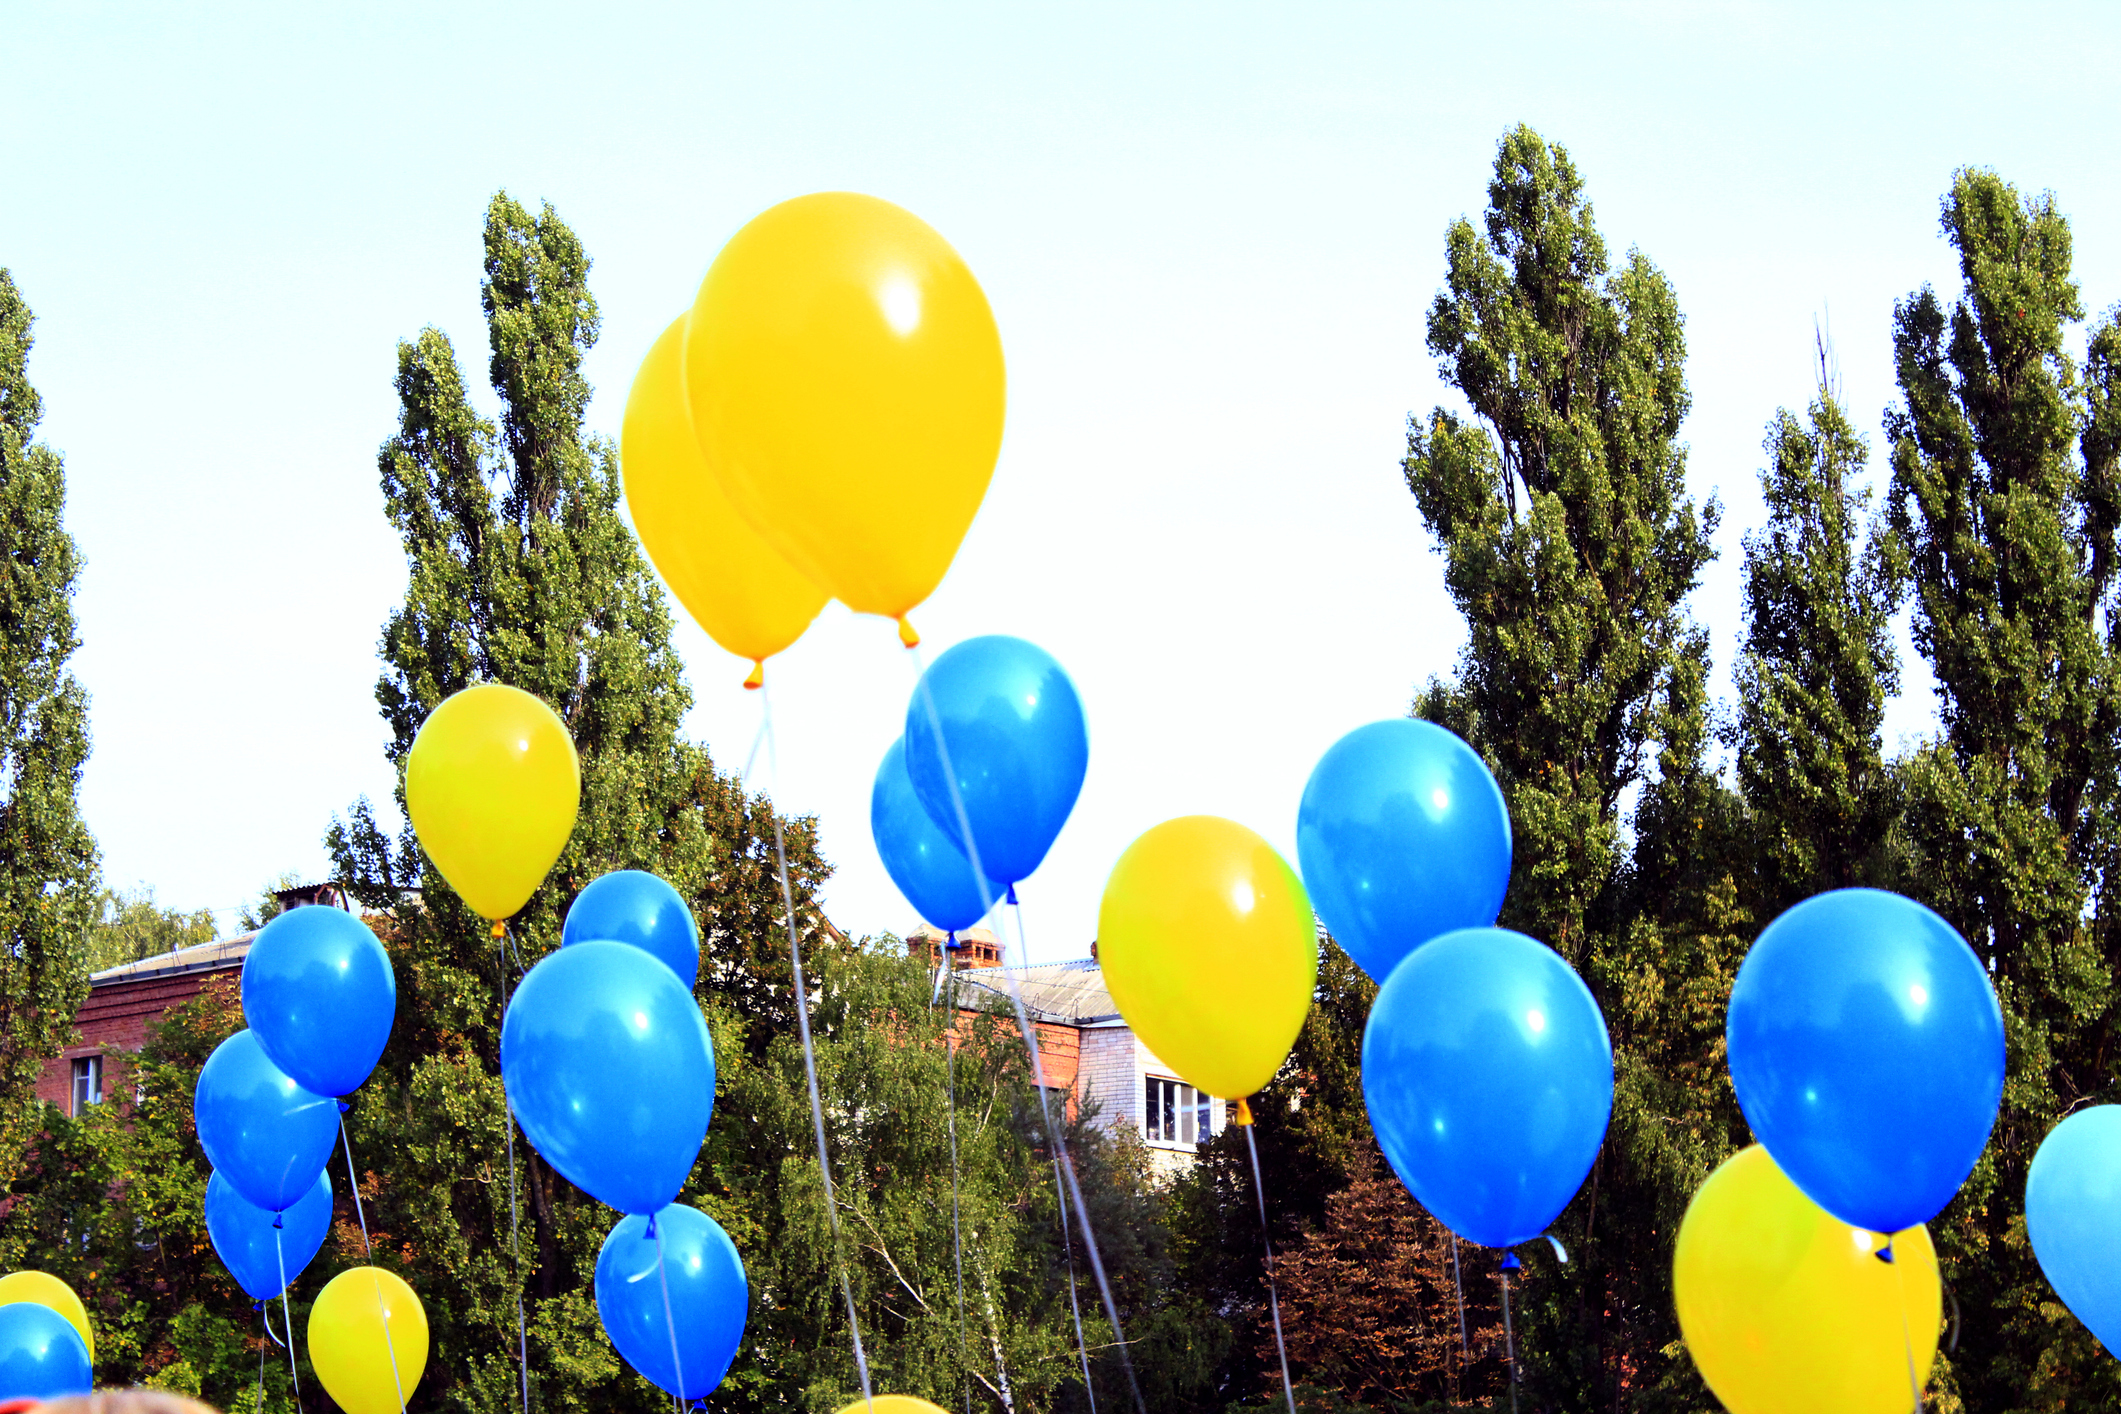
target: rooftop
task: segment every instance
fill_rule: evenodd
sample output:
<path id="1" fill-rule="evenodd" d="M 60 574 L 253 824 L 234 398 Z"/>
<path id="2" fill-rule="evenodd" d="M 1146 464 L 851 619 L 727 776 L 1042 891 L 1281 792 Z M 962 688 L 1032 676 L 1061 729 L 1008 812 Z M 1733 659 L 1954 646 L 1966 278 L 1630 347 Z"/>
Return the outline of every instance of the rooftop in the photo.
<path id="1" fill-rule="evenodd" d="M 240 965 L 256 936 L 255 932 L 247 932 L 235 937 L 180 949 L 102 970 L 90 975 L 91 986 L 221 969 Z"/>
<path id="2" fill-rule="evenodd" d="M 1119 1014 L 1103 979 L 1101 966 L 1092 958 L 1045 964 L 960 970 L 957 975 L 960 987 L 986 992 L 1006 1003 L 1019 995 L 1033 1020 L 1080 1026 L 1119 1021 Z"/>

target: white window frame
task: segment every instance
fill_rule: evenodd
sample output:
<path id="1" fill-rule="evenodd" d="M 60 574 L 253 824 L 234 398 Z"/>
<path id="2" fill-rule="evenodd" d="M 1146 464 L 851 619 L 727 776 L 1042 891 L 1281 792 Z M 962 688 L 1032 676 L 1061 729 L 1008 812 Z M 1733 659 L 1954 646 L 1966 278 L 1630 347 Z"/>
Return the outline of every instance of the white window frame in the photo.
<path id="1" fill-rule="evenodd" d="M 79 1118 L 88 1106 L 103 1103 L 103 1055 L 96 1054 L 74 1057 L 70 1069 L 69 1103 L 72 1117 Z"/>
<path id="2" fill-rule="evenodd" d="M 1174 1077 L 1149 1074 L 1144 1076 L 1142 1134 L 1145 1142 L 1155 1147 L 1189 1150 L 1212 1138 L 1216 1130 L 1215 1119 L 1221 1108 L 1219 1100 Z M 1167 1112 L 1171 1123 L 1164 1123 Z"/>

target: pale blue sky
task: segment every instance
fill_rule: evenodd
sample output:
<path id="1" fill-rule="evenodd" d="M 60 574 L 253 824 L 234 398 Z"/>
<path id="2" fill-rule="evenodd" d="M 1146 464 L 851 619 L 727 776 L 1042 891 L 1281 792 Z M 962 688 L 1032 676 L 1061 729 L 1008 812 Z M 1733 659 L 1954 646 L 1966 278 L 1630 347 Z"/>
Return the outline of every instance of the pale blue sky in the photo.
<path id="1" fill-rule="evenodd" d="M 996 482 L 948 582 L 918 620 L 933 649 L 978 632 L 1015 632 L 1044 644 L 1075 672 L 1092 720 L 1092 773 L 1076 817 L 1024 898 L 1035 953 L 1082 953 L 1108 865 L 1139 830 L 1176 813 L 1227 813 L 1287 848 L 1309 765 L 1345 729 L 1400 711 L 1420 679 L 1450 667 L 1461 635 L 1398 468 L 1405 415 L 1444 399 L 1422 341 L 1449 220 L 1479 210 L 1496 137 L 1520 119 L 1571 148 L 1615 253 L 1638 244 L 1670 274 L 1689 319 L 1692 487 L 1724 499 L 1723 558 L 1695 603 L 1728 676 L 1740 534 L 1759 518 L 1754 480 L 1764 420 L 1807 397 L 1813 316 L 1829 310 L 1852 413 L 1872 433 L 1890 397 L 1891 302 L 1954 271 L 1934 218 L 1954 166 L 1989 163 L 2025 188 L 2053 187 L 2076 224 L 2077 271 L 2092 310 L 2121 300 L 2121 198 L 2113 178 L 2121 27 L 2105 5 L 1574 4 L 1504 7 L 1389 5 L 151 6 L 6 4 L 0 255 L 40 316 L 31 370 L 70 474 L 69 522 L 88 559 L 79 601 L 96 745 L 83 796 L 113 884 L 151 883 L 165 904 L 232 910 L 274 873 L 322 869 L 321 831 L 359 793 L 387 797 L 373 645 L 404 578 L 376 485 L 374 450 L 394 427 L 393 344 L 432 322 L 483 372 L 478 230 L 493 190 L 552 201 L 586 241 L 605 321 L 590 425 L 613 435 L 632 368 L 733 229 L 768 204 L 812 189 L 865 189 L 918 211 L 959 247 L 990 292 L 1010 360 L 1010 425 Z M 867 838 L 868 783 L 901 718 L 911 676 L 887 624 L 832 611 L 775 669 L 783 803 L 822 816 L 834 917 L 856 931 L 911 925 Z M 687 625 L 681 641 L 700 703 L 691 725 L 725 763 L 741 763 L 757 720 L 738 665 Z M 1918 673 L 1892 729 L 1919 732 L 1930 708 Z"/>

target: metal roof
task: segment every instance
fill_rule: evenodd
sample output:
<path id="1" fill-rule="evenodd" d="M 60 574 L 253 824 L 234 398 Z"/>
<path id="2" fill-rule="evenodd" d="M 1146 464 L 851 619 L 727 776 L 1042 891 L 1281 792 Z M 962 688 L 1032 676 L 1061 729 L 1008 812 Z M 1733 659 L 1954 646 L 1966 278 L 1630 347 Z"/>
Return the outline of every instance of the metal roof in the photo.
<path id="1" fill-rule="evenodd" d="M 222 969 L 239 965 L 247 954 L 256 935 L 254 931 L 231 938 L 184 948 L 98 971 L 90 976 L 91 986 Z"/>
<path id="2" fill-rule="evenodd" d="M 1101 966 L 1094 960 L 1087 958 L 1056 963 L 961 970 L 956 974 L 960 986 L 986 992 L 1013 1009 L 1012 997 L 1020 997 L 1033 1020 L 1084 1027 L 1121 1020 L 1103 978 Z"/>

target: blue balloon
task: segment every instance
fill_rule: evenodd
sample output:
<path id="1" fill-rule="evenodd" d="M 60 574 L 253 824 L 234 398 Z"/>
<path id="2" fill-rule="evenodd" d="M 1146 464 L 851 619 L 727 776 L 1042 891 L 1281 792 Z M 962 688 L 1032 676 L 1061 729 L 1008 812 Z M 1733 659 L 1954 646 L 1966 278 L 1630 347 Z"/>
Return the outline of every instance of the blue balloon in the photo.
<path id="1" fill-rule="evenodd" d="M 1434 1217 L 1465 1239 L 1490 1247 L 1508 1247 L 1540 1237 L 1578 1191 L 1600 1149 L 1611 1110 L 1614 1075 L 1609 1037 L 1598 1006 L 1576 971 L 1548 947 L 1522 934 L 1492 927 L 1446 933 L 1414 951 L 1395 968 L 1373 1001 L 1363 1041 L 1361 1083 L 1379 1145 L 1404 1185 Z"/>
<path id="2" fill-rule="evenodd" d="M 649 1219 L 636 1214 L 623 1218 L 607 1236 L 596 1263 L 594 1286 L 599 1317 L 614 1346 L 632 1367 L 663 1390 L 688 1400 L 704 1397 L 720 1384 L 741 1342 L 748 1315 L 749 1288 L 743 1264 L 732 1241 L 714 1220 L 690 1206 L 674 1204 L 663 1208 L 652 1218 L 658 1236 L 649 1235 Z M 670 1315 L 675 1318 L 677 1367 L 663 1299 L 666 1281 Z"/>
<path id="3" fill-rule="evenodd" d="M 198 1137 L 212 1167 L 253 1204 L 272 1212 L 286 1210 L 309 1192 L 329 1161 L 338 1134 L 339 1110 L 336 1100 L 305 1089 L 270 1061 L 251 1029 L 236 1032 L 216 1048 L 201 1071 L 195 1089 L 195 1118 Z"/>
<path id="4" fill-rule="evenodd" d="M 2106 1104 L 2080 1110 L 2061 1121 L 2039 1146 L 2029 1171 L 2026 1192 L 2026 1225 L 2036 1256 L 2050 1284 L 2072 1313 L 2096 1336 L 2109 1353 L 2121 1358 L 2121 1105 Z"/>
<path id="5" fill-rule="evenodd" d="M 923 808 L 950 841 L 964 839 L 957 806 L 961 802 L 979 868 L 990 878 L 1012 886 L 1035 871 L 1065 824 L 1079 795 L 1088 763 L 1088 729 L 1074 686 L 1058 662 L 1037 646 L 1006 635 L 970 639 L 946 651 L 925 672 L 909 705 L 904 736 L 907 770 Z"/>
<path id="6" fill-rule="evenodd" d="M 241 989 L 245 1019 L 268 1058 L 302 1087 L 322 1096 L 344 1096 L 359 1088 L 379 1060 L 391 1034 L 396 998 L 394 971 L 388 955 L 374 933 L 350 914 L 329 906 L 301 906 L 279 913 L 259 932 L 243 962 Z"/>
<path id="7" fill-rule="evenodd" d="M 508 1100 L 530 1143 L 564 1176 L 593 1197 L 622 1212 L 652 1214 L 671 1202 L 689 1176 L 711 1118 L 716 1074 L 709 1034 L 694 996 L 666 966 L 641 949 L 620 943 L 592 940 L 552 952 L 528 972 L 506 1010 L 501 1039 L 502 1074 Z"/>
<path id="8" fill-rule="evenodd" d="M 1502 905 L 1512 863 L 1512 832 L 1502 793 L 1483 762 L 1464 741 L 1440 726 L 1412 718 L 1370 723 L 1343 736 L 1322 756 L 1306 784 L 1298 814 L 1297 843 L 1303 879 L 1315 910 L 1333 936 L 1372 978 L 1382 982 L 1402 958 L 1433 937 L 1463 928 L 1492 926 Z"/>
<path id="9" fill-rule="evenodd" d="M 1982 1153 L 1995 1118 L 2004 1077 L 2005 1045 L 2000 1008 L 1985 970 L 1965 940 L 1938 914 L 1899 895 L 1872 889 L 1845 889 L 1817 895 L 1785 911 L 1763 931 L 1740 966 L 1727 1012 L 1727 1051 L 1736 1095 L 1752 1130 L 1785 1174 L 1822 1209 L 1857 1227 L 1887 1235 L 1930 1220 L 1950 1201 Z"/>
<path id="10" fill-rule="evenodd" d="M 699 933 L 690 907 L 671 885 L 650 872 L 628 869 L 603 874 L 582 890 L 568 910 L 563 926 L 562 947 L 600 939 L 627 944 L 644 950 L 668 966 L 689 991 L 697 982 L 700 958 Z"/>
<path id="11" fill-rule="evenodd" d="M 18 1302 L 0 1305 L 0 1402 L 26 1398 L 42 1400 L 92 1392 L 93 1380 L 91 1363 L 84 1341 L 70 1322 L 51 1308 L 38 1303 Z"/>
<path id="12" fill-rule="evenodd" d="M 209 1236 L 224 1265 L 253 1300 L 265 1300 L 280 1295 L 283 1258 L 286 1282 L 291 1284 L 316 1256 L 329 1230 L 333 1212 L 332 1192 L 327 1173 L 319 1172 L 309 1191 L 281 1215 L 264 1209 L 245 1199 L 217 1170 L 210 1179 L 203 1207 Z"/>
<path id="13" fill-rule="evenodd" d="M 888 874 L 925 922 L 951 933 L 978 923 L 1004 895 L 1006 886 L 980 879 L 956 841 L 957 830 L 940 830 L 918 800 L 905 765 L 904 739 L 893 742 L 879 767 L 872 790 L 871 817 L 873 837 Z"/>

